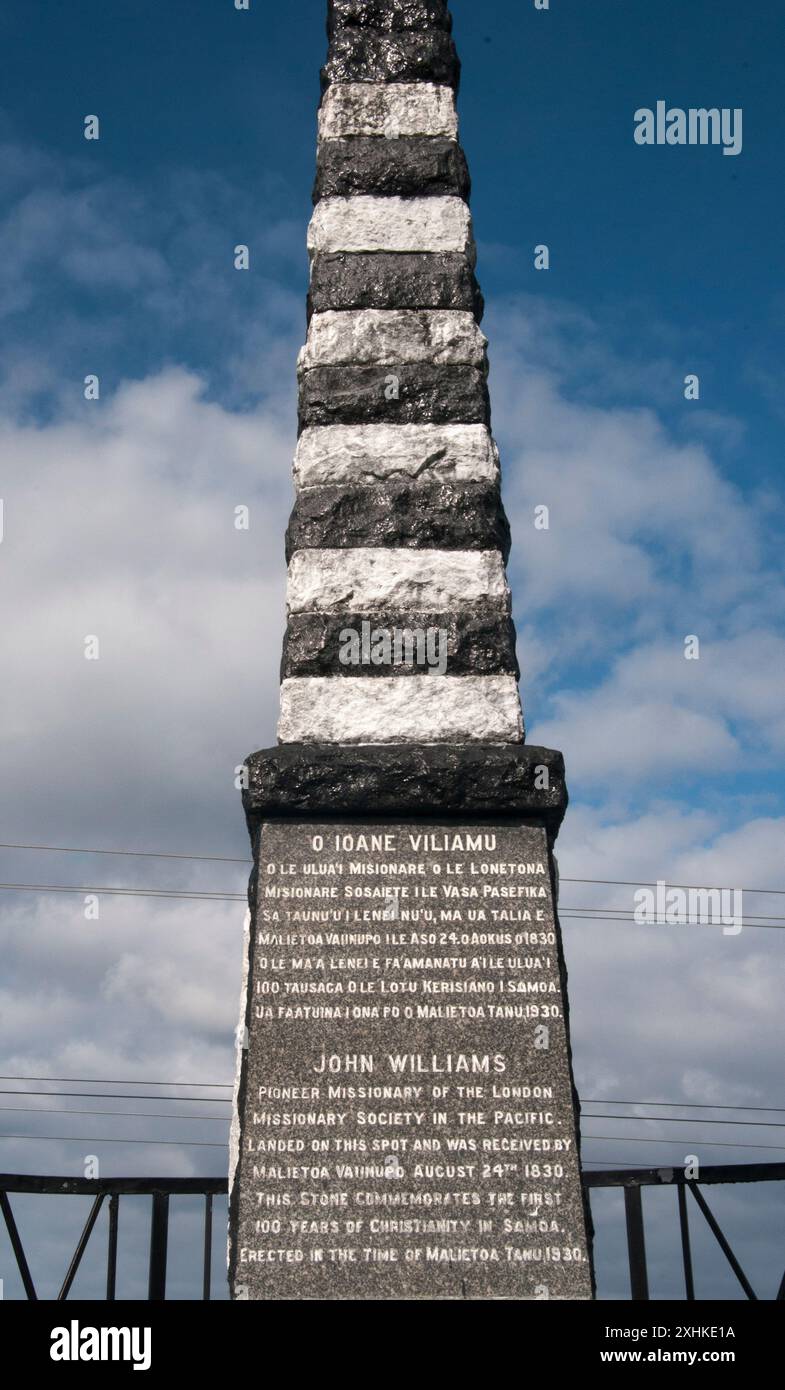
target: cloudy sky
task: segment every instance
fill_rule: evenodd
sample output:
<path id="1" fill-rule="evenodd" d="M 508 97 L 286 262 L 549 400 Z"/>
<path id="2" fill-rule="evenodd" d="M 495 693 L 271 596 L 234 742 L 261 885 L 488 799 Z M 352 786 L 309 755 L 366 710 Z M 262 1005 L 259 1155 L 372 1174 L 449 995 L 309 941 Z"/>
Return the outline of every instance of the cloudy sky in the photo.
<path id="1" fill-rule="evenodd" d="M 295 355 L 305 333 L 306 253 L 324 0 L 235 11 L 232 0 L 9 1 L 0 17 L 0 391 L 3 843 L 215 857 L 195 861 L 2 849 L 1 880 L 38 891 L 1 889 L 0 1135 L 0 1166 L 4 1171 L 83 1175 L 86 1154 L 98 1155 L 102 1175 L 224 1173 L 228 1090 L 203 1088 L 232 1078 L 247 843 L 233 772 L 248 752 L 274 741 L 295 418 Z M 783 750 L 782 430 L 783 386 L 781 15 L 774 1 L 555 0 L 546 14 L 524 0 L 454 0 L 455 35 L 465 67 L 460 102 L 491 354 L 491 391 L 514 544 L 510 563 L 529 739 L 565 750 L 572 803 L 557 849 L 564 880 L 562 892 L 577 1081 L 585 1103 L 588 1164 L 615 1166 L 785 1161 L 785 1084 L 782 1080 Z M 772 1298 L 782 1273 L 783 1201 L 776 1187 L 713 1189 L 708 1195 L 759 1295 Z M 748 889 L 740 935 L 705 927 L 647 927 L 601 918 L 606 908 L 629 913 L 635 884 L 657 881 Z M 669 105 L 743 108 L 743 153 L 727 158 L 719 148 L 641 148 L 633 142 L 633 112 L 664 99 Z M 18 1197 L 14 1206 L 44 1295 L 57 1289 L 85 1214 L 81 1201 L 41 1207 Z M 653 1296 L 679 1296 L 674 1193 L 647 1196 Z M 605 1193 L 596 1202 L 599 1289 L 606 1298 L 627 1294 L 620 1200 Z M 172 1293 L 194 1297 L 198 1208 L 183 1202 L 171 1246 Z M 739 1288 L 695 1225 L 699 1295 L 736 1298 Z M 135 887 L 225 899 L 99 896 L 99 920 L 85 918 L 84 893 L 43 893 L 41 885 Z M 128 1203 L 120 1292 L 144 1289 L 144 1231 Z M 76 1292 L 100 1297 L 99 1260 L 88 1256 Z M 20 1294 L 4 1232 L 0 1268 L 7 1298 Z M 551 270 L 534 270 L 533 247 L 550 246 Z M 250 246 L 250 270 L 233 269 L 235 244 Z M 100 116 L 100 141 L 83 140 L 86 115 Z M 684 400 L 686 375 L 700 376 L 700 400 Z M 100 377 L 100 400 L 83 399 L 86 375 Z M 235 507 L 250 507 L 250 530 L 234 529 Z M 534 528 L 534 507 L 549 506 L 550 530 Z M 685 661 L 685 637 L 700 638 L 700 660 Z M 85 661 L 85 638 L 99 638 L 100 660 Z M 93 1099 L 23 1092 L 93 1092 Z"/>

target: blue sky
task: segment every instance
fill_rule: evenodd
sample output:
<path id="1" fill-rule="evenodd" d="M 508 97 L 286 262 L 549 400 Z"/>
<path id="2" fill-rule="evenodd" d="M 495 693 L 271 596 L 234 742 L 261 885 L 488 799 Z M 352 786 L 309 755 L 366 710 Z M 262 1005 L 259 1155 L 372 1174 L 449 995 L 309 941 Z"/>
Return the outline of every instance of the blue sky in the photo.
<path id="1" fill-rule="evenodd" d="M 465 59 L 461 98 L 463 137 L 473 174 L 476 232 L 483 245 L 482 282 L 489 297 L 521 292 L 574 300 L 595 315 L 611 315 L 622 351 L 634 359 L 662 348 L 662 333 L 679 342 L 685 365 L 704 376 L 706 403 L 716 410 L 739 411 L 754 438 L 756 474 L 776 479 L 777 364 L 782 355 L 783 295 L 782 192 L 777 173 L 782 126 L 777 69 L 783 18 L 776 2 L 744 6 L 707 0 L 654 7 L 624 0 L 595 4 L 559 0 L 547 14 L 517 0 L 485 6 L 455 0 L 455 32 Z M 197 12 L 184 0 L 158 5 L 138 0 L 80 0 L 76 10 L 36 0 L 6 7 L 3 19 L 5 130 L 11 138 L 42 147 L 65 165 L 78 161 L 86 185 L 96 178 L 127 179 L 152 191 L 191 174 L 232 183 L 252 211 L 256 238 L 266 224 L 307 219 L 313 167 L 313 114 L 323 53 L 322 0 L 304 0 L 295 8 L 259 4 L 237 14 L 228 0 L 208 0 Z M 702 148 L 640 150 L 631 139 L 633 110 L 662 98 L 673 104 L 743 107 L 745 147 L 738 159 Z M 149 226 L 147 246 L 187 266 L 208 251 L 202 241 L 193 247 L 170 206 L 163 226 Z M 277 283 L 300 295 L 308 272 L 301 239 L 266 252 Z M 155 360 L 153 324 L 143 346 L 119 345 L 112 365 L 117 372 L 148 370 Z M 182 361 L 204 363 L 207 344 L 184 323 L 176 347 Z M 90 147 L 78 139 L 84 114 L 96 110 L 103 118 L 102 142 Z M 549 276 L 536 275 L 529 251 L 540 240 L 552 245 L 553 267 Z M 88 322 L 90 306 L 80 294 L 76 306 Z M 57 297 L 50 307 L 62 311 L 69 301 Z M 683 413 L 676 394 L 671 421 Z"/>
<path id="2" fill-rule="evenodd" d="M 492 400 L 515 544 L 510 564 L 530 738 L 564 748 L 573 803 L 558 847 L 563 875 L 782 888 L 783 615 L 782 588 L 783 255 L 782 218 L 781 7 L 776 3 L 557 0 L 542 14 L 524 0 L 454 0 L 455 36 L 465 68 L 458 110 L 473 179 L 473 210 L 490 348 Z M 247 848 L 232 772 L 250 750 L 273 741 L 295 414 L 295 355 L 302 340 L 319 66 L 325 55 L 322 0 L 236 12 L 229 0 L 11 1 L 0 16 L 0 449 L 6 534 L 0 550 L 5 641 L 2 841 L 242 856 Z M 0 989 L 3 1073 L 228 1080 L 240 963 L 239 906 L 104 898 L 100 927 L 86 925 L 78 898 L 3 894 L 8 980 Z M 565 920 L 578 1084 L 585 1096 L 785 1107 L 781 1078 L 782 939 L 776 930 L 746 928 L 737 940 Z M 244 868 L 2 852 L 4 881 L 242 890 Z M 641 148 L 633 142 L 633 111 L 656 104 L 743 108 L 744 148 L 735 159 L 714 148 Z M 104 1145 L 106 1172 L 219 1172 L 222 1150 Z M 699 1128 L 693 1120 L 683 1130 L 707 1162 L 778 1159 L 785 1151 L 733 1151 L 710 1140 L 776 1144 L 777 1130 Z M 2 1166 L 25 1171 L 81 1171 L 78 1145 L 4 1140 Z M 761 1205 L 736 1212 L 749 1259 L 771 1283 L 782 1244 Z M 686 1146 L 662 1143 L 670 1128 L 640 1124 L 653 1145 L 591 1141 L 592 1161 L 678 1162 Z M 625 908 L 632 889 L 574 885 L 564 903 Z M 624 1287 L 617 1216 L 603 1244 L 602 1288 Z M 2 1132 L 65 1133 L 66 1119 L 8 1115 Z M 778 897 L 748 897 L 747 914 L 778 913 Z M 83 662 L 86 633 L 101 634 L 101 662 Z M 81 399 L 87 372 L 101 375 L 101 402 Z M 236 504 L 251 505 L 251 532 L 232 529 Z M 701 636 L 701 662 L 684 662 L 684 636 Z M 232 248 L 250 245 L 251 271 L 234 271 Z M 82 139 L 84 116 L 100 115 L 101 141 Z M 533 270 L 533 246 L 550 245 L 551 270 Z M 683 400 L 686 373 L 700 374 L 700 402 Z M 533 507 L 550 506 L 551 531 L 533 529 Z M 219 1126 L 183 1125 L 176 1133 L 209 1137 Z"/>

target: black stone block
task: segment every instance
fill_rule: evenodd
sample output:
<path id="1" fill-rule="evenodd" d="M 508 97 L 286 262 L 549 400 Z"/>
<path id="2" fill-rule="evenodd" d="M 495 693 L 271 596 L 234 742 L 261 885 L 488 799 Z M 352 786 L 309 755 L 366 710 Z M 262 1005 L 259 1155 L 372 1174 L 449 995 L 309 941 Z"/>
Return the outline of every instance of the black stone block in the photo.
<path id="1" fill-rule="evenodd" d="M 435 29 L 390 34 L 360 27 L 346 27 L 336 31 L 330 43 L 327 63 L 321 74 L 323 91 L 333 82 L 391 82 L 402 83 L 419 81 L 459 88 L 460 64 L 451 36 L 443 30 Z"/>
<path id="2" fill-rule="evenodd" d="M 301 374 L 299 391 L 299 432 L 306 427 L 325 424 L 408 423 L 457 423 L 490 425 L 490 405 L 486 374 L 477 368 L 461 365 L 410 364 L 387 368 L 372 366 L 329 366 L 310 369 Z M 398 382 L 398 397 L 389 398 L 391 377 Z"/>
<path id="3" fill-rule="evenodd" d="M 443 650 L 442 643 L 446 641 L 447 663 L 445 674 L 450 676 L 514 674 L 517 680 L 520 674 L 515 649 L 515 627 L 506 608 L 488 603 L 461 612 L 393 611 L 387 609 L 347 614 L 295 614 L 290 617 L 284 639 L 281 678 L 336 675 L 350 677 L 423 675 L 423 665 L 435 664 Z M 431 663 L 415 647 L 414 664 L 373 665 L 363 659 L 360 665 L 345 664 L 340 659 L 342 644 L 341 634 L 348 626 L 361 634 L 363 622 L 369 623 L 371 631 L 382 629 L 402 631 L 416 629 L 426 634 L 430 628 L 446 634 L 436 652 L 431 648 Z"/>
<path id="4" fill-rule="evenodd" d="M 289 744 L 256 752 L 246 759 L 249 787 L 243 794 L 243 804 L 252 841 L 263 819 L 272 816 L 451 816 L 507 816 L 544 822 L 552 838 L 557 834 L 568 802 L 562 753 L 526 744 L 492 745 L 324 745 Z M 544 779 L 543 769 L 547 769 L 548 787 L 537 786 Z"/>
<path id="5" fill-rule="evenodd" d="M 471 190 L 468 169 L 462 149 L 456 142 L 443 137 L 416 136 L 393 139 L 369 137 L 321 140 L 318 147 L 317 174 L 313 192 L 314 203 L 327 196 L 377 195 L 418 196 L 455 195 L 467 199 Z"/>
<path id="6" fill-rule="evenodd" d="M 299 494 L 290 519 L 286 537 L 287 562 L 295 551 L 302 549 L 376 547 L 501 550 L 505 559 L 509 553 L 510 533 L 498 487 L 487 483 L 457 483 L 448 481 L 431 484 L 395 480 L 368 487 L 324 486 L 307 488 Z"/>
<path id="7" fill-rule="evenodd" d="M 423 308 L 468 310 L 473 312 L 478 322 L 483 318 L 484 302 L 471 265 L 464 253 L 392 253 L 388 252 L 360 253 L 335 252 L 315 255 L 312 264 L 308 305 L 310 318 L 313 312 L 362 308 L 391 308 L 406 309 Z"/>
<path id="8" fill-rule="evenodd" d="M 387 32 L 398 32 L 434 28 L 451 32 L 452 20 L 445 0 L 329 0 L 327 28 L 330 37 L 340 29 L 346 27 L 357 27 L 370 28 Z"/>

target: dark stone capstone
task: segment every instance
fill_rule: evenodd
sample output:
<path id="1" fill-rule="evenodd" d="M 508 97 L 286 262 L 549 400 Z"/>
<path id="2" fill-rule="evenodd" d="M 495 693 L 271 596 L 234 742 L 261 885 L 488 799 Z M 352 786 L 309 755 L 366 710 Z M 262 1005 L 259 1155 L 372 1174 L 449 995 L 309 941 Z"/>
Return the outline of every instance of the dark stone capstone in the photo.
<path id="1" fill-rule="evenodd" d="M 441 423 L 490 424 L 490 405 L 486 375 L 477 368 L 463 365 L 408 364 L 387 368 L 372 366 L 332 366 L 311 368 L 302 374 L 299 391 L 299 432 L 310 426 L 334 424 L 395 423 Z M 389 399 L 391 376 L 398 381 L 398 396 Z"/>
<path id="2" fill-rule="evenodd" d="M 433 29 L 400 33 L 387 33 L 359 27 L 337 29 L 330 42 L 327 63 L 321 74 L 323 91 L 333 82 L 425 82 L 459 88 L 460 64 L 451 36 L 443 30 Z"/>
<path id="3" fill-rule="evenodd" d="M 299 494 L 290 519 L 286 537 L 287 562 L 296 550 L 317 548 L 396 547 L 411 548 L 501 550 L 506 561 L 510 544 L 510 531 L 498 487 L 487 483 L 458 483 L 449 481 L 421 484 L 414 481 L 397 481 L 354 487 L 332 485 L 306 488 Z"/>
<path id="4" fill-rule="evenodd" d="M 421 136 L 392 139 L 356 136 L 343 139 L 319 141 L 316 180 L 313 192 L 314 203 L 327 196 L 375 195 L 420 196 L 453 195 L 469 199 L 470 182 L 466 160 L 461 148 L 456 142 L 446 138 Z"/>
<path id="5" fill-rule="evenodd" d="M 371 632 L 379 629 L 403 631 L 417 629 L 426 634 L 429 629 L 446 634 L 447 658 L 446 675 L 520 675 L 515 650 L 515 627 L 506 608 L 489 604 L 460 612 L 444 612 L 376 610 L 349 614 L 295 614 L 290 617 L 284 640 L 281 678 L 335 675 L 349 677 L 422 675 L 429 653 L 426 647 L 425 658 L 414 646 L 415 664 L 405 665 L 345 664 L 341 662 L 342 634 L 348 626 L 361 635 L 363 622 L 369 623 Z M 440 637 L 440 647 L 430 649 L 431 660 L 440 656 L 444 639 Z"/>
<path id="6" fill-rule="evenodd" d="M 364 27 L 388 32 L 397 32 L 431 28 L 451 31 L 452 20 L 445 0 L 329 0 L 327 28 L 330 37 L 342 27 Z"/>
<path id="7" fill-rule="evenodd" d="M 257 752 L 246 759 L 249 785 L 243 793 L 243 804 L 252 840 L 265 816 L 397 815 L 466 817 L 506 815 L 543 821 L 552 837 L 556 836 L 568 802 L 562 753 L 526 744 L 492 745 L 363 745 L 286 744 Z M 548 787 L 536 785 L 544 780 L 543 768 L 547 770 Z"/>
<path id="8" fill-rule="evenodd" d="M 313 312 L 359 308 L 438 309 L 457 309 L 473 311 L 478 322 L 482 319 L 484 304 L 472 267 L 465 253 L 412 252 L 408 253 L 373 252 L 354 253 L 337 252 L 317 254 L 313 259 L 308 303 L 309 319 Z"/>

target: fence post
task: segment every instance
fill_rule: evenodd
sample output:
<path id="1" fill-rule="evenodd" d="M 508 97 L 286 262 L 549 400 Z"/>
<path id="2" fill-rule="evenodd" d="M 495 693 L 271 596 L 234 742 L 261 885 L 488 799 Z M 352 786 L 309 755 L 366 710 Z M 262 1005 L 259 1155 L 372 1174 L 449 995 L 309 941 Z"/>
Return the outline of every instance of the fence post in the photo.
<path id="1" fill-rule="evenodd" d="M 107 1276 L 106 1301 L 114 1301 L 116 1296 L 116 1278 L 117 1256 L 119 1209 L 119 1194 L 111 1194 L 109 1202 L 109 1228 L 107 1262 Z"/>
<path id="2" fill-rule="evenodd" d="M 212 1240 L 213 1195 L 209 1193 L 205 1195 L 204 1244 L 203 1279 L 203 1300 L 209 1301 L 211 1297 L 211 1276 Z"/>
<path id="3" fill-rule="evenodd" d="M 694 1301 L 695 1297 L 688 1215 L 684 1183 L 679 1183 L 677 1189 L 683 1262 L 686 1296 L 686 1301 Z"/>
<path id="4" fill-rule="evenodd" d="M 166 1277 L 169 1205 L 169 1194 L 162 1192 L 154 1192 L 152 1198 L 152 1208 L 148 1296 L 148 1301 L 164 1301 L 166 1296 Z"/>
<path id="5" fill-rule="evenodd" d="M 640 1185 L 625 1186 L 624 1192 L 631 1290 L 631 1300 L 636 1301 L 648 1301 L 649 1297 L 641 1191 Z"/>

